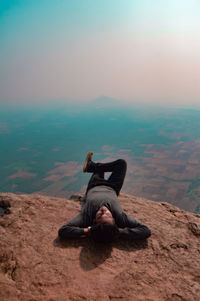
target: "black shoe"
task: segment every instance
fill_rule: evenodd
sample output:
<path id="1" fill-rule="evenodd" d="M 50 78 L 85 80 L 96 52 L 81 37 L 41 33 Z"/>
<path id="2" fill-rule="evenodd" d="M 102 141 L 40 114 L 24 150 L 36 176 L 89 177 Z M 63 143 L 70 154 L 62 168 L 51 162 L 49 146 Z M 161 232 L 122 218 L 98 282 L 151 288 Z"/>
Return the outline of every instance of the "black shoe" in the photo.
<path id="1" fill-rule="evenodd" d="M 89 171 L 89 168 L 92 162 L 92 158 L 91 160 L 93 154 L 94 153 L 90 151 L 87 155 L 83 166 L 83 171 L 84 173 Z"/>

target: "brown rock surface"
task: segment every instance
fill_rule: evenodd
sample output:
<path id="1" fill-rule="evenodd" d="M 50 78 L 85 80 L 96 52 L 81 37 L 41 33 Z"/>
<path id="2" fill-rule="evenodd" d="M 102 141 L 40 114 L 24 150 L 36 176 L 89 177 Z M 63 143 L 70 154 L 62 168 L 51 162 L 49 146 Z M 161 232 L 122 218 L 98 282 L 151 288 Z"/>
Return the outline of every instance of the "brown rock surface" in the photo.
<path id="1" fill-rule="evenodd" d="M 135 242 L 118 241 L 109 246 L 95 244 L 89 239 L 84 238 L 61 243 L 57 238 L 57 231 L 60 226 L 77 214 L 80 209 L 79 201 L 68 200 L 63 198 L 48 197 L 34 194 L 28 195 L 16 195 L 9 193 L 0 194 L 1 198 L 6 196 L 6 202 L 9 198 L 11 205 L 11 213 L 0 217 L 0 301 L 77 301 L 81 300 L 98 301 L 116 301 L 120 300 L 129 301 L 200 301 L 200 216 L 181 210 L 167 203 L 160 203 L 124 194 L 120 195 L 120 201 L 126 212 L 147 225 L 152 231 L 152 235 L 147 241 Z"/>

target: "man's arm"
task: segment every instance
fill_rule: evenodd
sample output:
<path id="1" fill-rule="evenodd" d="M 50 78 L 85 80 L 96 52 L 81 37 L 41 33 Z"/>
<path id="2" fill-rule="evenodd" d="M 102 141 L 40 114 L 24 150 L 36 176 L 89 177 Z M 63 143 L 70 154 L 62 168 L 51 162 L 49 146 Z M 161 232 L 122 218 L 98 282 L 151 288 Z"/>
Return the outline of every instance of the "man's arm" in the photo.
<path id="1" fill-rule="evenodd" d="M 87 235 L 89 234 L 89 229 L 84 227 L 83 217 L 81 213 L 75 217 L 71 220 L 65 224 L 59 229 L 58 234 L 60 238 L 65 239 L 71 238 L 75 238 Z"/>
<path id="2" fill-rule="evenodd" d="M 130 239 L 144 239 L 148 238 L 151 234 L 151 230 L 148 227 L 141 223 L 137 221 L 131 217 L 125 214 L 125 215 L 123 219 L 123 227 L 119 228 L 120 236 L 121 238 Z"/>

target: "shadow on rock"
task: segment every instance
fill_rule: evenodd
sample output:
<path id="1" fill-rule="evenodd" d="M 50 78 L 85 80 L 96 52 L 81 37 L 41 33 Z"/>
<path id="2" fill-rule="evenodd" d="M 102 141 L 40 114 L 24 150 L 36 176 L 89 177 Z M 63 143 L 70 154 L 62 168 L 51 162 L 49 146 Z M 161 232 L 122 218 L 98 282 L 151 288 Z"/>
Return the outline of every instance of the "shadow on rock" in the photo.
<path id="1" fill-rule="evenodd" d="M 146 239 L 142 239 L 144 240 L 132 240 L 134 241 L 128 240 L 118 240 L 114 242 L 113 243 L 113 247 L 117 248 L 118 249 L 130 252 L 132 252 L 143 249 L 148 248 L 148 240 Z"/>
<path id="2" fill-rule="evenodd" d="M 110 257 L 111 257 L 112 247 L 112 245 L 110 244 L 106 244 L 106 245 L 93 242 L 94 241 L 89 241 L 91 242 L 87 245 L 83 246 L 83 247 L 80 253 L 80 266 L 85 270 L 91 270 L 95 268 L 104 262 Z"/>
<path id="3" fill-rule="evenodd" d="M 58 238 L 56 238 L 53 243 L 54 247 L 65 248 L 77 248 L 81 246 L 82 246 L 82 248 L 80 254 L 80 265 L 82 269 L 87 270 L 91 270 L 95 268 L 99 265 L 103 263 L 105 260 L 111 256 L 112 248 L 112 244 L 108 244 L 104 245 L 105 244 L 96 243 L 90 239 L 88 238 L 78 239 L 74 239 L 62 240 Z"/>
<path id="4" fill-rule="evenodd" d="M 56 238 L 53 243 L 55 247 L 64 248 L 77 248 L 81 246 L 82 246 L 82 248 L 80 254 L 80 265 L 83 270 L 87 270 L 88 271 L 93 269 L 100 265 L 108 259 L 111 255 L 112 249 L 113 247 L 122 250 L 129 252 L 133 252 L 138 250 L 147 248 L 148 246 L 148 242 L 147 240 L 135 241 L 130 241 L 118 240 L 114 242 L 111 244 L 107 244 L 97 243 L 88 238 L 63 240 Z"/>

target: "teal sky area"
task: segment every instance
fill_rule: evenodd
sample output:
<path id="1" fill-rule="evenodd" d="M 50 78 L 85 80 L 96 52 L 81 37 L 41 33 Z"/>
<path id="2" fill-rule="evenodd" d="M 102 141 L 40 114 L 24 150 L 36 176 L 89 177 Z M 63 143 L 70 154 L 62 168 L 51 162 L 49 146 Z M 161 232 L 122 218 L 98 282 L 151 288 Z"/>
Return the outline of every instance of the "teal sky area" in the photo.
<path id="1" fill-rule="evenodd" d="M 171 0 L 167 1 L 145 0 L 43 0 L 39 1 L 33 0 L 7 1 L 1 0 L 0 5 L 0 102 L 24 102 L 29 103 L 45 101 L 53 102 L 59 99 L 66 101 L 87 101 L 104 95 L 128 102 L 135 102 L 162 104 L 199 105 L 200 89 L 199 81 L 200 73 L 200 2 L 196 0 Z"/>

